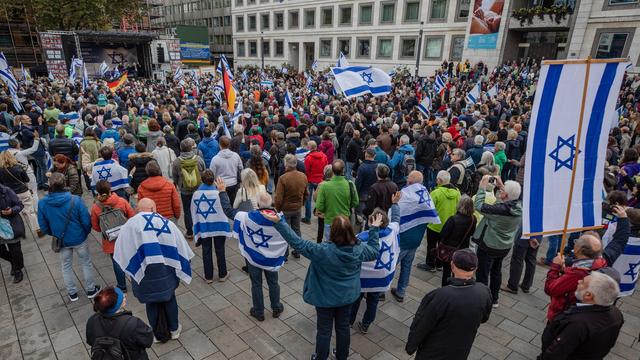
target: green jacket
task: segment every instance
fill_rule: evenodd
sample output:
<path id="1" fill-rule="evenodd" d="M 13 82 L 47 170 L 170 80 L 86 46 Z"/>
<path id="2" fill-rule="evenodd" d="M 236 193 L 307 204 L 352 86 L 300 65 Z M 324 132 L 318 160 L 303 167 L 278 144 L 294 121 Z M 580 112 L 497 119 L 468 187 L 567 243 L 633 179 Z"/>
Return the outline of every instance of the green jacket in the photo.
<path id="1" fill-rule="evenodd" d="M 504 151 L 502 150 L 495 152 L 494 159 L 495 164 L 499 167 L 500 173 L 501 173 L 504 167 L 504 166 L 507 162 L 507 157 Z"/>
<path id="2" fill-rule="evenodd" d="M 482 239 L 482 242 L 490 249 L 502 250 L 511 249 L 517 232 L 521 226 L 522 216 L 522 209 L 521 202 L 517 200 L 503 202 L 499 201 L 492 205 L 485 203 L 486 191 L 480 188 L 474 199 L 474 207 L 483 215 L 483 219 L 477 227 L 473 236 L 476 239 Z M 482 234 L 484 230 L 484 237 Z"/>
<path id="3" fill-rule="evenodd" d="M 100 141 L 96 137 L 88 136 L 84 137 L 80 144 L 80 153 L 79 162 L 81 166 L 85 166 L 94 162 L 100 157 L 99 152 L 102 145 Z"/>
<path id="4" fill-rule="evenodd" d="M 440 224 L 429 224 L 428 228 L 433 231 L 439 233 L 449 217 L 453 216 L 456 212 L 457 205 L 460 199 L 461 195 L 460 191 L 452 184 L 448 184 L 446 185 L 438 185 L 430 194 L 440 219 Z"/>
<path id="5" fill-rule="evenodd" d="M 314 241 L 308 241 L 301 238 L 285 223 L 281 221 L 274 225 L 276 229 L 290 245 L 302 255 L 311 261 L 305 279 L 303 291 L 303 298 L 305 302 L 317 307 L 337 307 L 353 303 L 360 295 L 360 275 L 362 262 L 371 261 L 377 258 L 379 251 L 379 230 L 376 226 L 369 229 L 369 237 L 366 243 L 358 242 L 352 246 L 337 246 L 331 242 L 323 242 L 318 244 Z"/>
<path id="6" fill-rule="evenodd" d="M 351 208 L 356 208 L 359 204 L 359 199 L 358 194 L 355 188 L 355 184 L 349 185 L 350 182 L 343 176 L 333 176 L 330 180 L 322 183 L 318 190 L 318 195 L 316 205 L 316 209 L 324 215 L 324 220 L 325 224 L 330 224 L 337 215 L 343 215 L 349 217 Z"/>

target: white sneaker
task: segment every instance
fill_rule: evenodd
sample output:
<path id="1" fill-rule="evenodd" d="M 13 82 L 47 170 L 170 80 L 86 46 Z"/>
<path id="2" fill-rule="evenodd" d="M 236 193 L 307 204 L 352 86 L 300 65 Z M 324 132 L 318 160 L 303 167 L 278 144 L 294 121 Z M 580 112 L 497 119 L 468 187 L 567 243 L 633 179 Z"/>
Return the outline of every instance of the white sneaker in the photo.
<path id="1" fill-rule="evenodd" d="M 499 305 L 497 302 L 492 304 L 492 308 L 494 308 L 494 309 L 499 307 Z"/>
<path id="2" fill-rule="evenodd" d="M 160 339 L 159 341 L 154 335 L 153 339 L 153 343 L 160 343 Z"/>
<path id="3" fill-rule="evenodd" d="M 176 331 L 171 331 L 171 339 L 174 340 L 178 339 L 180 335 L 182 329 L 182 325 L 180 323 Z"/>

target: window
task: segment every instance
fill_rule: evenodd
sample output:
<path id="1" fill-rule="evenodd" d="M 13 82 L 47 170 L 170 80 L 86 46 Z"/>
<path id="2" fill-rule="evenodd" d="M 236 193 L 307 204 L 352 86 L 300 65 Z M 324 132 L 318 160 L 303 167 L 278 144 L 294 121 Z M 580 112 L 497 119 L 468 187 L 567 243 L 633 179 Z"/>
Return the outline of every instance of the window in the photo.
<path id="1" fill-rule="evenodd" d="M 393 38 L 378 38 L 378 42 L 377 55 L 378 58 L 391 58 L 393 54 Z"/>
<path id="2" fill-rule="evenodd" d="M 372 23 L 373 4 L 365 4 L 364 5 L 360 5 L 359 14 L 359 24 L 362 25 L 371 25 Z"/>
<path id="3" fill-rule="evenodd" d="M 220 26 L 220 21 L 219 17 L 214 17 L 213 20 L 213 26 L 216 27 Z"/>
<path id="4" fill-rule="evenodd" d="M 611 10 L 632 9 L 636 9 L 640 8 L 640 0 L 604 0 L 602 10 Z M 570 7 L 575 7 L 575 1 L 573 1 L 572 4 L 566 4 Z"/>
<path id="5" fill-rule="evenodd" d="M 349 58 L 350 50 L 350 39 L 339 39 L 338 42 L 338 53 L 342 52 L 345 56 L 345 57 Z"/>
<path id="6" fill-rule="evenodd" d="M 330 7 L 326 8 L 322 8 L 321 11 L 321 25 L 324 26 L 332 26 L 333 24 L 333 7 Z"/>
<path id="7" fill-rule="evenodd" d="M 415 22 L 419 21 L 420 13 L 420 1 L 407 1 L 405 4 L 404 21 L 407 22 Z"/>
<path id="8" fill-rule="evenodd" d="M 256 4 L 256 0 L 247 0 L 247 4 L 249 5 L 253 5 Z"/>
<path id="9" fill-rule="evenodd" d="M 447 7 L 447 0 L 431 0 L 431 6 L 429 16 L 429 21 L 444 21 L 446 17 Z"/>
<path id="10" fill-rule="evenodd" d="M 289 11 L 289 18 L 288 25 L 289 29 L 295 29 L 299 28 L 299 12 L 297 11 Z"/>
<path id="11" fill-rule="evenodd" d="M 232 45 L 232 36 L 230 35 L 225 35 L 225 45 Z"/>
<path id="12" fill-rule="evenodd" d="M 415 57 L 416 39 L 412 38 L 403 38 L 401 41 L 401 57 L 408 58 L 410 58 Z"/>
<path id="13" fill-rule="evenodd" d="M 252 57 L 256 57 L 257 55 L 257 41 L 249 41 L 249 56 Z"/>
<path id="14" fill-rule="evenodd" d="M 235 2 L 235 6 L 238 7 L 243 6 L 244 4 L 244 0 L 236 0 Z"/>
<path id="15" fill-rule="evenodd" d="M 259 2 L 263 3 L 267 3 L 270 1 L 268 0 L 262 0 Z"/>
<path id="16" fill-rule="evenodd" d="M 450 52 L 449 61 L 461 61 L 464 47 L 465 36 L 463 35 L 459 35 L 455 36 L 452 36 L 451 44 L 451 48 Z"/>
<path id="17" fill-rule="evenodd" d="M 275 55 L 276 57 L 280 57 L 284 56 L 284 41 L 282 40 L 276 40 L 275 43 Z"/>
<path id="18" fill-rule="evenodd" d="M 270 57 L 270 40 L 262 40 L 262 56 L 266 57 Z"/>
<path id="19" fill-rule="evenodd" d="M 352 7 L 350 6 L 341 6 L 340 9 L 339 25 L 343 25 L 350 26 L 352 25 Z"/>
<path id="20" fill-rule="evenodd" d="M 305 10 L 304 11 L 304 27 L 307 28 L 314 28 L 315 26 L 315 9 L 307 9 Z"/>
<path id="21" fill-rule="evenodd" d="M 371 38 L 366 38 L 368 39 L 357 39 L 357 57 L 362 58 L 370 58 L 371 42 Z"/>
<path id="22" fill-rule="evenodd" d="M 243 41 L 237 41 L 237 49 L 236 53 L 238 57 L 245 57 L 245 42 Z"/>
<path id="23" fill-rule="evenodd" d="M 440 60 L 442 56 L 442 51 L 444 40 L 444 36 L 426 36 L 425 41 L 424 58 L 430 60 Z"/>
<path id="24" fill-rule="evenodd" d="M 596 33 L 592 54 L 596 59 L 617 58 L 627 57 L 630 45 L 632 42 L 635 29 L 633 28 L 620 28 L 618 29 L 601 29 Z"/>
<path id="25" fill-rule="evenodd" d="M 231 26 L 231 16 L 224 16 L 223 19 L 223 25 L 226 26 Z"/>
<path id="26" fill-rule="evenodd" d="M 394 21 L 395 9 L 395 3 L 384 3 L 381 5 L 380 14 L 380 23 L 393 23 Z"/>
<path id="27" fill-rule="evenodd" d="M 244 17 L 242 16 L 236 16 L 236 31 L 239 32 L 243 32 L 244 30 Z"/>
<path id="28" fill-rule="evenodd" d="M 266 14 L 262 14 L 261 17 L 261 30 L 269 30 L 270 26 L 269 21 L 270 21 L 270 17 L 268 13 Z"/>
<path id="29" fill-rule="evenodd" d="M 284 13 L 274 13 L 274 29 L 276 30 L 280 30 L 284 29 Z"/>
<path id="30" fill-rule="evenodd" d="M 256 31 L 257 27 L 256 20 L 256 15 L 248 15 L 248 30 L 251 31 Z"/>
<path id="31" fill-rule="evenodd" d="M 320 39 L 320 43 L 319 54 L 320 57 L 330 58 L 331 56 L 332 39 Z"/>
<path id="32" fill-rule="evenodd" d="M 458 22 L 466 22 L 467 20 L 469 15 L 470 7 L 471 0 L 458 0 L 457 3 L 457 8 L 455 21 Z"/>

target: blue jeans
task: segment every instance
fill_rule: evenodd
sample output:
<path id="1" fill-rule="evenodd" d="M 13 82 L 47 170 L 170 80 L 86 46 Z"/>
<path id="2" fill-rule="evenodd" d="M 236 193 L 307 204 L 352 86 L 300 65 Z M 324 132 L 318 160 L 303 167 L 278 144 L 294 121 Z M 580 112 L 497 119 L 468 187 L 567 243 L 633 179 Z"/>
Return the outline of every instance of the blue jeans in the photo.
<path id="1" fill-rule="evenodd" d="M 213 248 L 215 250 L 219 277 L 225 277 L 227 274 L 225 251 L 225 242 L 226 238 L 223 236 L 216 236 L 214 237 L 200 238 L 199 241 L 202 247 L 202 255 L 205 278 L 207 280 L 213 280 Z"/>
<path id="2" fill-rule="evenodd" d="M 34 158 L 36 165 L 35 173 L 36 177 L 37 185 L 38 188 L 42 188 L 46 186 L 48 182 L 48 178 L 46 176 L 46 172 L 48 171 L 46 158 L 47 157 L 43 156 L 38 158 Z"/>
<path id="3" fill-rule="evenodd" d="M 366 296 L 366 310 L 363 316 L 362 320 L 362 324 L 367 327 L 374 321 L 376 316 L 379 299 L 381 292 L 371 292 L 367 293 L 361 293 L 358 299 L 352 304 L 350 322 L 352 324 L 355 322 L 362 298 Z"/>
<path id="4" fill-rule="evenodd" d="M 308 184 L 308 193 L 309 191 L 308 197 L 305 203 L 305 215 L 304 220 L 306 221 L 310 221 L 312 213 L 312 209 L 311 204 L 312 206 L 313 192 L 317 189 L 318 185 L 319 184 L 309 183 Z"/>
<path id="5" fill-rule="evenodd" d="M 117 287 L 121 289 L 122 290 L 126 290 L 127 288 L 125 273 L 124 272 L 121 268 L 115 261 L 113 258 L 113 254 L 110 254 L 111 259 L 114 272 L 116 279 Z"/>
<path id="6" fill-rule="evenodd" d="M 330 228 L 331 224 L 325 222 L 324 226 L 323 239 L 324 242 L 328 242 L 331 241 L 330 236 Z"/>
<path id="7" fill-rule="evenodd" d="M 264 315 L 264 302 L 262 286 L 262 273 L 264 272 L 268 287 L 270 301 L 272 310 L 274 311 L 282 309 L 283 305 L 280 301 L 280 288 L 278 282 L 278 271 L 267 271 L 247 263 L 249 276 L 251 281 L 251 292 L 254 312 L 258 315 Z"/>
<path id="8" fill-rule="evenodd" d="M 559 247 L 562 239 L 562 235 L 553 235 L 548 237 L 549 245 L 545 258 L 545 262 L 550 265 L 553 259 L 560 251 Z M 579 238 L 580 234 L 579 232 L 568 234 L 567 242 L 562 253 L 568 257 L 571 255 L 574 245 L 575 241 Z"/>
<path id="9" fill-rule="evenodd" d="M 84 276 L 85 286 L 87 292 L 95 290 L 95 279 L 89 250 L 87 240 L 82 243 L 72 247 L 63 247 L 60 251 L 60 255 L 63 278 L 68 294 L 77 294 L 78 290 L 74 280 L 73 261 L 73 251 L 77 253 L 82 271 Z"/>
<path id="10" fill-rule="evenodd" d="M 168 327 L 170 331 L 174 331 L 178 329 L 179 325 L 178 314 L 178 307 L 176 298 L 174 293 L 170 299 L 166 302 L 158 303 L 147 303 L 145 304 L 147 316 L 149 321 L 149 325 L 153 328 L 155 328 L 157 323 L 160 307 L 164 306 Z"/>
<path id="11" fill-rule="evenodd" d="M 413 248 L 414 249 L 401 249 L 399 254 L 398 261 L 400 265 L 400 271 L 398 279 L 397 284 L 396 292 L 399 296 L 404 297 L 406 289 L 409 283 L 412 265 L 417 249 Z"/>
<path id="12" fill-rule="evenodd" d="M 355 163 L 351 162 L 345 162 L 345 178 L 348 180 L 353 180 L 352 172 L 353 166 L 354 168 Z"/>
<path id="13" fill-rule="evenodd" d="M 336 360 L 346 360 L 349 354 L 350 338 L 350 334 L 349 323 L 352 304 L 348 304 L 338 307 L 326 308 L 316 307 L 317 317 L 316 354 L 316 360 L 325 360 L 328 358 L 331 344 L 332 329 L 335 321 L 336 339 Z"/>

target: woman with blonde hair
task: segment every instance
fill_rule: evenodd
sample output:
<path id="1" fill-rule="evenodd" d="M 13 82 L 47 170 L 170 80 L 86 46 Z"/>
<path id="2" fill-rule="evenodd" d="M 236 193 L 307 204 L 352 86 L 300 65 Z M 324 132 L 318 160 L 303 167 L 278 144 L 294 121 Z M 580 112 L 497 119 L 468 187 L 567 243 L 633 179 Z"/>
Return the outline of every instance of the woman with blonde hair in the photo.
<path id="1" fill-rule="evenodd" d="M 39 237 L 43 236 L 38 223 L 35 211 L 32 195 L 28 185 L 29 178 L 24 168 L 18 162 L 14 155 L 8 151 L 4 151 L 0 153 L 0 184 L 4 185 L 13 190 L 24 206 L 21 213 L 30 226 L 33 231 L 34 229 Z"/>
<path id="2" fill-rule="evenodd" d="M 241 185 L 238 191 L 233 204 L 233 208 L 238 208 L 242 202 L 249 200 L 251 202 L 253 209 L 258 209 L 257 201 L 258 195 L 262 191 L 266 192 L 266 188 L 259 180 L 257 175 L 255 171 L 249 168 L 242 170 L 241 175 Z"/>

